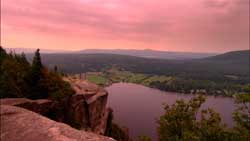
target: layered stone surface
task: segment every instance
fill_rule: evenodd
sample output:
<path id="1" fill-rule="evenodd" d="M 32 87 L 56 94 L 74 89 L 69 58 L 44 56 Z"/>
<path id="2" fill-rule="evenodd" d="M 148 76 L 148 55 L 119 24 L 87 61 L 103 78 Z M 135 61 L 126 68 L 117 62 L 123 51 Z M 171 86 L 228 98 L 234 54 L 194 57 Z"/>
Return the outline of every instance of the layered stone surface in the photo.
<path id="1" fill-rule="evenodd" d="M 1 136 L 0 140 L 7 141 L 63 141 L 115 141 L 111 138 L 110 138 L 84 131 L 74 129 L 69 126 L 65 124 L 56 122 L 38 114 L 34 112 L 18 107 L 6 105 L 0 105 L 0 111 L 1 125 L 0 123 L 1 131 Z"/>
<path id="2" fill-rule="evenodd" d="M 0 104 L 3 105 L 8 105 L 22 107 L 24 108 L 40 114 L 46 116 L 47 116 L 51 113 L 50 112 L 54 111 L 54 110 L 56 106 L 56 102 L 54 102 L 50 100 L 46 99 L 32 100 L 25 98 L 6 98 L 4 99 L 0 99 Z"/>

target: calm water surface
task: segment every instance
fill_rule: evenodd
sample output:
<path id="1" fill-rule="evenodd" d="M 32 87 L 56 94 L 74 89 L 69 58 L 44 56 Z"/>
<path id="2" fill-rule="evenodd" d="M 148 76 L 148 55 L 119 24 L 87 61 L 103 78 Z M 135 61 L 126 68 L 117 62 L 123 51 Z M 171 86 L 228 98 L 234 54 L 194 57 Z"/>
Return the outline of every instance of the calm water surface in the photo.
<path id="1" fill-rule="evenodd" d="M 155 89 L 149 88 L 141 85 L 126 83 L 116 83 L 106 88 L 109 93 L 108 104 L 114 111 L 115 120 L 119 125 L 128 127 L 130 136 L 134 138 L 140 135 L 146 135 L 151 136 L 153 141 L 157 139 L 156 126 L 156 120 L 159 116 L 163 114 L 163 103 L 169 104 L 173 104 L 178 99 L 190 99 L 193 95 L 174 93 L 170 92 L 166 92 Z M 207 100 L 202 106 L 202 108 L 210 107 L 221 114 L 222 119 L 228 126 L 232 126 L 233 122 L 232 121 L 232 113 L 234 109 L 234 102 L 232 98 L 223 97 L 217 96 L 218 97 L 212 96 L 207 96 Z"/>

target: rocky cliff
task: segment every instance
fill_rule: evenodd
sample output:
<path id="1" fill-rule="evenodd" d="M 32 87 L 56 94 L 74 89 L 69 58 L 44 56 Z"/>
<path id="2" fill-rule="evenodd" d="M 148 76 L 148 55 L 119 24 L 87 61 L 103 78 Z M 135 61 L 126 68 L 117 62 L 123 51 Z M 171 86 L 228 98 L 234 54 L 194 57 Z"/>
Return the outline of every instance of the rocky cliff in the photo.
<path id="1" fill-rule="evenodd" d="M 110 138 L 84 131 L 80 130 L 77 130 L 67 125 L 62 123 L 56 122 L 38 114 L 25 109 L 14 106 L 4 105 L 0 105 L 0 110 L 1 108 L 0 115 L 1 120 L 0 125 L 1 133 L 0 140 L 5 141 L 115 141 L 111 138 Z"/>
<path id="2" fill-rule="evenodd" d="M 60 103 L 56 101 L 52 101 L 47 99 L 32 100 L 25 98 L 10 98 L 0 99 L 0 103 L 3 105 L 8 105 L 21 107 L 27 109 L 45 116 L 57 121 L 60 121 L 68 124 L 76 128 L 91 131 L 98 134 L 105 134 L 107 120 L 110 110 L 106 107 L 108 95 L 107 91 L 101 88 L 96 85 L 83 80 L 76 79 L 70 78 L 64 79 L 69 82 L 76 93 L 67 97 L 64 101 Z"/>
<path id="3" fill-rule="evenodd" d="M 68 121 L 73 121 L 76 126 L 81 129 L 90 130 L 98 134 L 104 134 L 105 132 L 107 120 L 108 115 L 109 111 L 106 107 L 108 95 L 107 91 L 102 88 L 101 88 L 96 85 L 83 80 L 76 79 L 70 78 L 64 79 L 69 82 L 76 93 L 70 97 L 69 96 L 68 100 L 66 104 L 67 118 Z"/>
<path id="4" fill-rule="evenodd" d="M 75 93 L 66 97 L 61 101 L 53 101 L 48 99 L 44 99 L 32 100 L 25 98 L 10 98 L 0 99 L 0 103 L 1 107 L 5 107 L 5 109 L 1 115 L 1 118 L 7 118 L 1 124 L 4 128 L 3 133 L 1 130 L 1 135 L 7 132 L 11 135 L 6 136 L 6 139 L 12 139 L 11 134 L 17 133 L 20 135 L 25 131 L 20 132 L 21 134 L 15 130 L 10 128 L 14 128 L 15 124 L 7 120 L 9 116 L 12 118 L 17 120 L 18 124 L 16 124 L 17 128 L 25 130 L 30 133 L 32 128 L 41 130 L 39 128 L 39 126 L 44 123 L 39 123 L 40 121 L 43 122 L 49 120 L 45 120 L 45 117 L 49 118 L 53 120 L 59 122 L 65 123 L 73 127 L 82 131 L 88 131 L 83 133 L 89 132 L 88 136 L 91 134 L 90 132 L 100 135 L 104 135 L 107 129 L 107 125 L 111 134 L 105 134 L 125 141 L 129 140 L 128 132 L 117 128 L 113 128 L 114 126 L 111 119 L 109 119 L 112 110 L 106 107 L 108 96 L 107 91 L 100 87 L 94 84 L 88 82 L 84 80 L 76 79 L 72 77 L 68 77 L 63 79 L 70 83 Z M 44 132 L 42 128 L 41 132 L 31 137 L 33 138 L 38 137 L 40 134 L 42 138 L 44 136 L 41 134 L 50 134 L 50 131 L 45 131 L 45 129 L 51 130 L 61 136 L 61 132 L 65 130 L 73 130 L 65 127 L 61 130 L 59 127 L 48 129 L 49 124 L 53 124 L 50 122 L 48 125 L 44 125 Z M 27 126 L 26 130 L 21 123 L 28 115 L 35 115 L 34 119 L 30 120 L 27 117 L 26 121 L 28 125 L 33 123 L 39 125 L 38 127 L 31 125 L 30 130 Z M 19 108 L 14 107 L 20 107 L 36 113 L 36 114 L 31 113 Z M 43 115 L 44 117 L 40 116 L 41 120 L 36 121 L 37 117 L 37 114 Z M 119 130 L 119 136 L 113 134 L 118 132 L 116 131 Z M 120 134 L 122 134 L 124 138 L 120 138 Z M 13 113 L 8 110 L 13 111 L 18 111 Z M 110 130 L 111 127 L 113 129 L 112 133 Z M 20 114 L 26 116 L 19 116 Z M 44 135 L 46 137 L 51 135 Z M 60 123 L 52 123 L 54 124 L 58 124 Z M 62 136 L 65 136 L 64 132 Z M 83 138 L 79 138 L 80 141 Z M 74 134 L 79 134 L 78 132 Z M 72 131 L 73 133 L 76 131 Z"/>
<path id="5" fill-rule="evenodd" d="M 7 105 L 21 107 L 37 113 L 41 115 L 45 116 L 56 121 L 64 122 L 71 126 L 82 130 L 94 132 L 94 133 L 104 135 L 106 129 L 108 117 L 110 110 L 106 107 L 108 95 L 107 91 L 101 88 L 94 84 L 88 82 L 84 80 L 76 79 L 70 77 L 64 78 L 64 80 L 69 82 L 76 93 L 68 97 L 60 102 L 46 99 L 32 100 L 25 98 L 10 98 L 0 99 L 1 105 Z"/>

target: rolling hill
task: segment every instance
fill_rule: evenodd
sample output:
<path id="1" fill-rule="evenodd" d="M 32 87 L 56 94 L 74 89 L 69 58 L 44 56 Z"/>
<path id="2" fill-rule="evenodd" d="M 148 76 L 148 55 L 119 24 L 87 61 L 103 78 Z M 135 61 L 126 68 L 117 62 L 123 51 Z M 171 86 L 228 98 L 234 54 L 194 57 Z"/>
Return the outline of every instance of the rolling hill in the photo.
<path id="1" fill-rule="evenodd" d="M 244 51 L 236 51 L 201 59 L 185 60 L 172 60 L 160 59 L 144 58 L 124 55 L 106 54 L 42 54 L 43 63 L 52 69 L 56 64 L 60 70 L 67 73 L 76 73 L 92 71 L 101 71 L 106 70 L 114 66 L 121 69 L 137 73 L 153 74 L 162 75 L 171 75 L 183 77 L 187 78 L 208 80 L 219 81 L 224 81 L 226 76 L 230 75 L 237 76 L 238 80 L 246 82 L 249 82 L 249 50 Z M 31 55 L 28 55 L 28 59 L 32 57 Z"/>
<path id="2" fill-rule="evenodd" d="M 86 49 L 88 50 L 84 50 L 76 52 L 76 53 L 85 54 L 110 54 L 123 55 L 127 55 L 131 56 L 147 58 L 164 59 L 175 59 L 179 60 L 188 59 L 194 59 L 203 58 L 216 55 L 218 54 L 214 53 L 202 53 L 184 52 L 176 52 L 164 51 L 160 51 L 148 49 L 143 50 L 125 49 L 104 49 L 106 50 L 98 49 Z"/>
<path id="3" fill-rule="evenodd" d="M 223 54 L 210 57 L 204 58 L 205 60 L 214 61 L 225 61 L 229 62 L 229 61 L 233 62 L 244 63 L 249 63 L 250 57 L 250 51 L 248 50 L 242 50 L 240 51 L 236 51 L 228 52 Z"/>
<path id="4" fill-rule="evenodd" d="M 17 53 L 17 54 L 24 53 L 26 54 L 33 53 L 37 50 L 34 48 L 4 48 L 7 52 L 12 52 L 10 51 Z M 63 53 L 73 53 L 68 51 L 63 50 L 59 50 L 47 49 L 40 49 L 40 52 L 45 53 L 58 53 L 56 54 Z"/>
<path id="5" fill-rule="evenodd" d="M 213 56 L 218 54 L 214 53 L 203 53 L 183 52 L 177 52 L 163 51 L 159 51 L 147 49 L 146 50 L 122 49 L 89 49 L 77 51 L 56 50 L 47 49 L 41 49 L 40 51 L 41 53 L 54 54 L 59 54 L 63 53 L 72 54 L 110 54 L 123 55 L 127 55 L 131 56 L 147 58 L 164 59 L 174 59 L 178 60 L 191 59 L 195 59 L 208 57 Z M 32 48 L 5 48 L 7 52 L 14 51 L 12 52 L 20 53 L 24 52 L 25 53 L 31 53 L 35 52 L 36 49 Z"/>

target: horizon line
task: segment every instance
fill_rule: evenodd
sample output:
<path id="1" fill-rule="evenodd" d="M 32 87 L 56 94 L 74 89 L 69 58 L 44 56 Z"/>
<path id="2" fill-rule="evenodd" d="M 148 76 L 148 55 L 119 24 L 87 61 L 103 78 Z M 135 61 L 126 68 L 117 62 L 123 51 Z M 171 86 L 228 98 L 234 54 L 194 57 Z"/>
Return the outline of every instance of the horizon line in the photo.
<path id="1" fill-rule="evenodd" d="M 120 51 L 124 50 L 139 51 L 144 51 L 148 50 L 152 51 L 167 52 L 185 53 L 212 53 L 216 54 L 221 53 L 225 53 L 235 51 L 239 51 L 250 50 L 250 49 L 244 49 L 236 50 L 220 51 L 222 52 L 216 51 L 218 52 L 214 51 L 200 52 L 184 51 L 180 51 L 164 50 L 160 50 L 147 48 L 143 49 L 125 49 L 113 48 L 115 49 L 110 48 L 104 49 L 97 48 L 93 48 L 77 49 L 69 49 L 71 50 L 67 49 L 66 50 L 64 49 L 57 49 L 41 48 L 34 48 L 18 47 L 6 47 L 2 46 L 3 48 L 8 49 L 23 49 L 36 50 L 36 49 L 52 51 L 57 52 L 57 51 L 62 52 L 77 52 L 89 50 L 101 50 L 105 51 L 118 50 L 122 50 Z"/>

